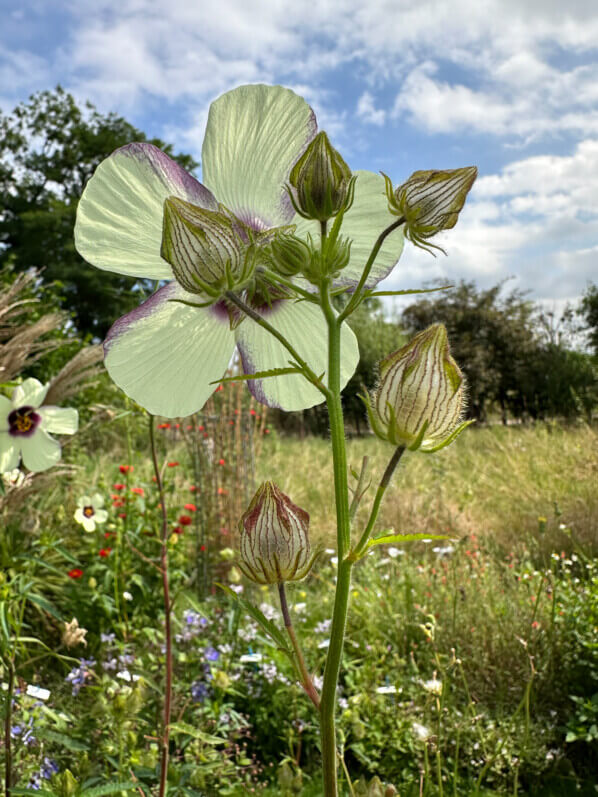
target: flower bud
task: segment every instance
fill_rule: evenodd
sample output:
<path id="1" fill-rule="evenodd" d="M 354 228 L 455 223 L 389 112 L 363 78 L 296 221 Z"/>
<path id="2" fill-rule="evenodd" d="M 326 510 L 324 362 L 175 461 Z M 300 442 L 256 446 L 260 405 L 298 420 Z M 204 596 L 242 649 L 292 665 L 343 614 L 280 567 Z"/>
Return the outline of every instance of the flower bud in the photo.
<path id="1" fill-rule="evenodd" d="M 313 564 L 314 556 L 310 557 L 310 546 L 308 537 L 309 513 L 297 506 L 272 482 L 265 482 L 259 488 L 239 523 L 241 561 L 237 564 L 247 577 L 259 584 L 273 584 L 291 580 L 300 580 L 305 576 Z"/>
<path id="2" fill-rule="evenodd" d="M 425 240 L 435 235 L 442 230 L 454 227 L 467 196 L 477 176 L 477 168 L 472 166 L 451 170 L 431 170 L 414 172 L 409 179 L 393 192 L 390 180 L 385 174 L 387 196 L 390 210 L 394 215 L 405 218 L 405 236 L 417 246 L 426 249 L 430 247 L 442 249 L 432 244 L 426 244 Z"/>
<path id="3" fill-rule="evenodd" d="M 288 180 L 295 191 L 289 190 L 289 194 L 296 212 L 305 218 L 326 221 L 340 212 L 349 208 L 353 200 L 355 179 L 339 152 L 332 147 L 325 132 L 322 131 L 316 135 L 292 169 Z"/>
<path id="4" fill-rule="evenodd" d="M 380 362 L 380 383 L 366 404 L 371 425 L 375 435 L 396 445 L 431 453 L 447 445 L 472 421 L 460 424 L 465 392 L 463 375 L 450 353 L 446 330 L 443 324 L 435 324 L 418 334 L 406 345 Z"/>
<path id="5" fill-rule="evenodd" d="M 251 277 L 255 264 L 255 249 L 245 225 L 222 208 L 218 211 L 212 211 L 197 206 L 171 195 L 164 203 L 163 229 L 161 255 L 172 267 L 175 278 L 186 291 L 196 294 L 202 293 L 213 298 L 220 297 L 225 291 L 244 284 Z"/>
<path id="6" fill-rule="evenodd" d="M 310 247 L 305 241 L 291 234 L 282 234 L 274 237 L 271 242 L 269 248 L 268 253 L 274 269 L 277 273 L 288 277 L 293 276 L 305 270 L 309 265 L 311 260 L 312 254 Z"/>

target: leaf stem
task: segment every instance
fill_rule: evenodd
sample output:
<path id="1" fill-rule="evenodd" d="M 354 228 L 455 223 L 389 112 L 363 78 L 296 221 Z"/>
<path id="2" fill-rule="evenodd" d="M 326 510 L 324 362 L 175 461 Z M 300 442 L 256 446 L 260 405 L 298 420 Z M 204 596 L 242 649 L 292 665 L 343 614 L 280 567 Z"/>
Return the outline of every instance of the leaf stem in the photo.
<path id="1" fill-rule="evenodd" d="M 320 707 L 320 698 L 312 679 L 308 672 L 302 651 L 298 641 L 293 627 L 287 602 L 285 587 L 284 582 L 278 582 L 278 588 L 282 615 L 286 630 L 294 650 L 302 679 L 302 687 L 317 709 Z"/>
<path id="2" fill-rule="evenodd" d="M 154 416 L 149 413 L 149 433 L 152 459 L 160 501 L 162 516 L 161 551 L 160 556 L 162 576 L 164 609 L 165 615 L 164 625 L 166 656 L 165 677 L 165 688 L 163 712 L 162 751 L 159 792 L 159 797 L 164 797 L 167 793 L 167 788 L 169 753 L 169 730 L 171 714 L 173 670 L 172 636 L 171 629 L 171 607 L 168 565 L 168 522 L 163 484 L 157 458 L 154 429 Z"/>
<path id="3" fill-rule="evenodd" d="M 365 550 L 370 536 L 377 518 L 381 503 L 392 476 L 405 450 L 405 446 L 399 446 L 395 451 L 387 466 L 379 484 L 366 527 L 357 545 L 351 553 L 350 557 L 352 561 L 357 561 L 361 556 Z"/>
<path id="4" fill-rule="evenodd" d="M 382 232 L 378 237 L 372 249 L 365 266 L 359 282 L 350 300 L 339 316 L 339 320 L 342 321 L 350 315 L 357 307 L 361 302 L 364 288 L 378 253 L 387 236 L 391 234 L 396 229 L 405 223 L 405 217 L 400 217 Z"/>

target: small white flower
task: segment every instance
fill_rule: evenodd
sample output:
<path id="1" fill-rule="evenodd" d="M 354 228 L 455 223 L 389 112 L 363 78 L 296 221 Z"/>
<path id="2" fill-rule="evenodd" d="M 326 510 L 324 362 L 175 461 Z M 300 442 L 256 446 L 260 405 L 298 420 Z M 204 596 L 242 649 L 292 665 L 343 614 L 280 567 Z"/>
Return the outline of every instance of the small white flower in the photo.
<path id="1" fill-rule="evenodd" d="M 454 547 L 450 545 L 444 546 L 438 546 L 433 548 L 433 552 L 437 554 L 440 559 L 445 556 L 449 556 L 455 551 Z"/>
<path id="2" fill-rule="evenodd" d="M 275 608 L 271 605 L 267 603 L 263 602 L 259 607 L 260 610 L 263 614 L 268 620 L 272 620 L 277 617 L 277 612 Z"/>
<path id="3" fill-rule="evenodd" d="M 32 471 L 43 471 L 53 466 L 61 459 L 61 445 L 48 433 L 63 434 L 74 434 L 78 427 L 78 412 L 72 408 L 61 408 L 42 405 L 50 385 L 42 385 L 37 379 L 29 378 L 15 388 L 10 399 L 0 394 L 0 473 L 11 472 L 17 468 L 21 459 L 26 468 Z"/>
<path id="4" fill-rule="evenodd" d="M 74 518 L 76 522 L 82 525 L 86 532 L 93 532 L 98 524 L 104 523 L 108 517 L 108 512 L 102 508 L 104 504 L 104 497 L 96 492 L 93 496 L 84 495 L 77 501 L 77 508 L 74 514 Z"/>
<path id="5" fill-rule="evenodd" d="M 133 597 L 131 593 L 127 591 L 124 591 L 123 594 L 123 598 L 128 601 L 132 601 L 133 599 Z"/>
<path id="6" fill-rule="evenodd" d="M 440 696 L 442 692 L 442 682 L 435 678 L 422 682 L 424 689 L 430 693 L 435 695 Z"/>
<path id="7" fill-rule="evenodd" d="M 392 685 L 387 686 L 379 687 L 375 690 L 379 694 L 396 694 L 397 692 L 396 686 Z"/>
<path id="8" fill-rule="evenodd" d="M 431 731 L 427 727 L 423 725 L 418 722 L 413 722 L 412 727 L 415 734 L 419 741 L 427 741 L 432 735 Z"/>
<path id="9" fill-rule="evenodd" d="M 17 488 L 22 486 L 25 481 L 26 477 L 24 473 L 17 468 L 11 471 L 2 474 L 2 480 L 7 489 L 12 489 Z"/>
<path id="10" fill-rule="evenodd" d="M 258 663 L 262 661 L 262 654 L 258 653 L 252 653 L 250 654 L 246 654 L 242 655 L 239 659 L 240 663 Z"/>
<path id="11" fill-rule="evenodd" d="M 329 647 L 330 643 L 330 639 L 325 639 L 327 640 L 324 640 L 318 644 L 318 649 L 324 649 Z"/>
<path id="12" fill-rule="evenodd" d="M 395 557 L 401 556 L 405 554 L 404 550 L 393 547 L 389 547 L 387 550 L 387 554 L 392 558 L 397 558 Z"/>

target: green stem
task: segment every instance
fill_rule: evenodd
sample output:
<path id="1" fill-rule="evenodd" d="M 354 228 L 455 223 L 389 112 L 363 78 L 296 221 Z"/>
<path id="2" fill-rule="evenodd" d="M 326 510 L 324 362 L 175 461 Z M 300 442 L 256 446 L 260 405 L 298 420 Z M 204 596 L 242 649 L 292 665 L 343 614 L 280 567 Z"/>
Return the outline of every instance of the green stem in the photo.
<path id="1" fill-rule="evenodd" d="M 163 712 L 162 751 L 159 792 L 159 797 L 164 797 L 167 793 L 167 787 L 169 752 L 169 731 L 171 712 L 173 669 L 172 636 L 171 629 L 171 617 L 172 605 L 170 597 L 168 565 L 168 522 L 163 484 L 160 469 L 158 465 L 154 431 L 154 416 L 149 413 L 149 431 L 152 459 L 161 506 L 162 518 L 161 547 L 161 569 L 163 585 L 163 595 L 165 618 L 164 622 L 166 658 L 165 667 L 165 688 Z"/>
<path id="2" fill-rule="evenodd" d="M 276 338 L 290 353 L 309 380 L 326 396 L 328 392 L 321 380 L 312 370 L 285 337 L 249 305 L 231 291 L 227 291 L 225 295 L 227 299 L 240 309 L 245 314 Z"/>
<path id="3" fill-rule="evenodd" d="M 284 582 L 279 582 L 278 586 L 281 609 L 286 630 L 290 639 L 294 650 L 301 675 L 303 689 L 312 701 L 315 707 L 319 709 L 320 703 L 319 696 L 312 679 L 308 672 L 300 645 L 295 634 L 288 607 Z"/>
<path id="4" fill-rule="evenodd" d="M 5 791 L 6 797 L 10 795 L 12 783 L 12 741 L 11 737 L 12 715 L 12 706 L 14 689 L 15 673 L 14 661 L 8 658 L 8 684 L 5 696 L 6 703 L 5 716 Z"/>
<path id="5" fill-rule="evenodd" d="M 350 514 L 347 471 L 346 444 L 340 390 L 341 323 L 331 304 L 328 282 L 323 282 L 320 293 L 323 312 L 328 325 L 328 395 L 327 399 L 333 459 L 335 497 L 337 520 L 338 573 L 329 647 L 326 662 L 320 707 L 320 724 L 324 791 L 325 797 L 338 797 L 336 732 L 334 716 L 336 701 L 336 692 L 341 661 L 350 591 L 352 562 L 344 559 L 350 547 Z"/>
<path id="6" fill-rule="evenodd" d="M 405 218 L 401 217 L 394 222 L 381 233 L 375 243 L 372 249 L 363 271 L 361 278 L 349 302 L 339 316 L 339 321 L 342 321 L 350 315 L 357 307 L 361 301 L 364 287 L 379 251 L 386 237 L 396 229 L 405 223 Z"/>
<path id="7" fill-rule="evenodd" d="M 368 522 L 366 527 L 357 545 L 350 555 L 351 561 L 357 561 L 365 551 L 369 538 L 377 518 L 382 500 L 395 470 L 405 450 L 405 446 L 399 446 L 395 451 L 391 459 L 388 464 L 378 487 Z"/>

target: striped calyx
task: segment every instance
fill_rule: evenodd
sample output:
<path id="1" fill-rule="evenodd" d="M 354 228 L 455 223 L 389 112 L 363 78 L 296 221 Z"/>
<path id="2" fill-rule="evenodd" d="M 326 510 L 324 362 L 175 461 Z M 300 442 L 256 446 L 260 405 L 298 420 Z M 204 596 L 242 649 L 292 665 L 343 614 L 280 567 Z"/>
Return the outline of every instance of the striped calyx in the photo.
<path id="1" fill-rule="evenodd" d="M 241 287 L 251 278 L 255 265 L 256 246 L 252 243 L 250 232 L 244 224 L 222 206 L 216 211 L 205 209 L 171 195 L 164 202 L 163 229 L 161 251 L 161 257 L 170 264 L 177 282 L 188 292 L 218 298 L 228 290 Z"/>
<path id="2" fill-rule="evenodd" d="M 387 196 L 391 213 L 405 219 L 405 236 L 416 245 L 425 249 L 430 247 L 440 249 L 437 245 L 425 243 L 427 239 L 446 229 L 454 227 L 467 196 L 477 176 L 477 167 L 473 166 L 450 170 L 427 170 L 414 172 L 409 179 L 393 192 L 390 180 L 385 175 Z"/>
<path id="3" fill-rule="evenodd" d="M 446 330 L 443 324 L 435 324 L 418 334 L 406 345 L 380 362 L 380 384 L 366 403 L 371 424 L 375 435 L 396 445 L 430 453 L 448 445 L 470 422 L 460 423 L 464 404 L 465 392 L 463 375 L 450 353 Z"/>
<path id="4" fill-rule="evenodd" d="M 347 210 L 353 202 L 355 180 L 349 167 L 336 149 L 332 147 L 326 134 L 322 131 L 316 135 L 290 172 L 289 179 L 290 186 L 289 195 L 297 213 L 306 219 L 326 221 L 336 215 L 342 210 Z"/>
<path id="5" fill-rule="evenodd" d="M 273 584 L 291 580 L 300 580 L 306 575 L 313 563 L 314 557 L 310 555 L 310 546 L 308 537 L 309 513 L 297 506 L 272 482 L 265 482 L 259 488 L 239 523 L 240 537 L 240 561 L 239 566 L 247 577 L 259 584 Z"/>

